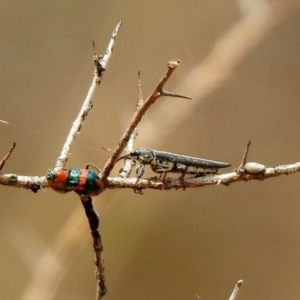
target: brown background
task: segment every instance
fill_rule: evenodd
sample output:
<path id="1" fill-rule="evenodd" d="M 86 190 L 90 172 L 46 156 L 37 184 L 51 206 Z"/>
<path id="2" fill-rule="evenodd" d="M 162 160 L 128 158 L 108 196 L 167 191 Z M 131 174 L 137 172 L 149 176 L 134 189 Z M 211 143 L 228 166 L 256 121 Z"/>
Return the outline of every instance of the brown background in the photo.
<path id="1" fill-rule="evenodd" d="M 73 147 L 67 167 L 84 167 L 87 162 L 101 163 L 109 157 L 100 147 L 114 148 L 132 114 L 137 96 L 137 70 L 142 72 L 144 96 L 148 95 L 164 72 L 168 61 L 178 57 L 183 62 L 167 84 L 169 90 L 193 96 L 192 101 L 168 98 L 160 99 L 144 118 L 135 145 L 228 162 L 237 168 L 248 139 L 252 141 L 249 159 L 271 166 L 299 161 L 300 146 L 299 142 L 300 20 L 295 7 L 291 16 L 263 35 L 261 41 L 242 58 L 229 76 L 208 94 L 198 98 L 196 88 L 208 77 L 196 78 L 191 89 L 184 83 L 193 69 L 204 61 L 211 51 L 241 18 L 240 4 L 249 5 L 259 1 L 141 1 L 1 1 L 0 12 L 1 69 L 0 88 L 1 119 L 13 123 L 9 125 L 0 124 L 2 157 L 14 141 L 18 146 L 3 172 L 41 176 L 54 165 L 65 138 L 87 92 L 93 75 L 91 40 L 95 39 L 99 53 L 105 50 L 112 31 L 119 20 L 124 22 L 104 79 L 94 98 L 94 107 Z M 131 190 L 110 190 L 94 199 L 101 221 L 108 292 L 107 299 L 227 299 L 238 279 L 245 280 L 239 299 L 299 299 L 300 295 L 300 200 L 299 174 L 264 181 L 233 184 L 229 187 L 219 186 L 164 192 L 148 190 L 144 196 L 135 195 Z M 75 194 L 61 195 L 49 190 L 34 193 L 21 189 L 0 186 L 0 237 L 0 299 L 93 299 L 95 294 L 92 242 L 79 200 Z M 179 117 L 189 105 L 193 110 L 187 117 Z M 217 65 L 213 75 L 217 76 L 224 65 Z M 121 164 L 113 170 L 116 175 Z M 237 48 L 233 60 L 239 56 Z"/>

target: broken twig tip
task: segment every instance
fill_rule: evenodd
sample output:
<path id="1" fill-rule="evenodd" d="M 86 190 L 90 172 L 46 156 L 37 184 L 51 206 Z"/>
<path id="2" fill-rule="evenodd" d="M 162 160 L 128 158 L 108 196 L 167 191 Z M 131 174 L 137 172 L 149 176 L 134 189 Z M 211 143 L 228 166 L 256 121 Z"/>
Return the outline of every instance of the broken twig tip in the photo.
<path id="1" fill-rule="evenodd" d="M 167 66 L 170 68 L 173 68 L 171 69 L 178 67 L 180 63 L 180 60 L 178 59 L 170 61 L 169 61 Z"/>
<path id="2" fill-rule="evenodd" d="M 240 288 L 243 283 L 243 280 L 238 280 L 236 284 L 239 288 Z M 250 142 L 249 141 L 249 143 L 250 143 Z"/>
<path id="3" fill-rule="evenodd" d="M 243 282 L 243 280 L 238 280 L 236 284 L 235 285 L 234 289 L 229 299 L 230 300 L 235 300 L 238 293 Z"/>

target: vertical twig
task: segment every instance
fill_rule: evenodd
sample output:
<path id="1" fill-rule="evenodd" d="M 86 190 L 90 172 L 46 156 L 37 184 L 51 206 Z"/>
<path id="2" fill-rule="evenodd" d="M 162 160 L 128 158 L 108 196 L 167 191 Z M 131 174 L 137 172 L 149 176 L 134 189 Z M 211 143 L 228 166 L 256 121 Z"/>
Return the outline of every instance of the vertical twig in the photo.
<path id="1" fill-rule="evenodd" d="M 101 237 L 99 230 L 99 217 L 98 213 L 94 210 L 91 197 L 81 195 L 80 197 L 88 219 L 92 237 L 93 237 L 93 246 L 95 253 L 96 276 L 97 283 L 97 294 L 96 299 L 99 300 L 106 294 L 107 290 L 105 283 L 104 268 L 104 264 L 102 259 L 103 247 Z"/>
<path id="2" fill-rule="evenodd" d="M 102 78 L 99 79 L 98 73 L 97 66 L 95 66 L 95 70 L 93 80 L 85 100 L 78 115 L 74 121 L 68 136 L 64 145 L 63 146 L 60 156 L 58 158 L 54 169 L 56 170 L 64 168 L 70 153 L 71 146 L 73 142 L 78 134 L 88 113 L 92 108 L 92 98 L 96 88 L 99 84 Z M 102 57 L 98 63 L 105 69 L 113 51 L 113 46 L 117 35 L 122 23 L 120 21 L 116 27 L 112 34 L 112 36 L 104 56 Z"/>

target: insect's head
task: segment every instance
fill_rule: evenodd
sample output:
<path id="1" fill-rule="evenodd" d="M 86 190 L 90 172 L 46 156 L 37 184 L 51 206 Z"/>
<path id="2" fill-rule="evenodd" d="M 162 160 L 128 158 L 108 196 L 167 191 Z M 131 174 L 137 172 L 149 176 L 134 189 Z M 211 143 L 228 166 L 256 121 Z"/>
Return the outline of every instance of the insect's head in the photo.
<path id="1" fill-rule="evenodd" d="M 141 162 L 146 163 L 146 164 L 151 162 L 154 158 L 154 156 L 153 152 L 149 149 L 143 148 L 139 148 L 141 149 L 137 149 L 131 152 L 131 155 L 135 157 L 135 159 L 139 160 Z"/>
<path id="2" fill-rule="evenodd" d="M 55 180 L 57 176 L 56 170 L 55 172 L 53 169 L 52 169 L 51 169 L 47 171 L 46 178 L 48 180 Z"/>
<path id="3" fill-rule="evenodd" d="M 68 177 L 68 173 L 66 169 L 61 169 L 57 170 L 51 169 L 47 171 L 46 178 L 48 180 L 55 180 L 61 183 L 63 183 L 67 181 Z"/>
<path id="4" fill-rule="evenodd" d="M 135 150 L 134 150 L 120 157 L 118 160 L 123 159 L 131 159 L 135 161 L 137 160 L 144 163 L 149 163 L 153 160 L 154 156 L 151 150 L 150 149 L 140 148 Z"/>

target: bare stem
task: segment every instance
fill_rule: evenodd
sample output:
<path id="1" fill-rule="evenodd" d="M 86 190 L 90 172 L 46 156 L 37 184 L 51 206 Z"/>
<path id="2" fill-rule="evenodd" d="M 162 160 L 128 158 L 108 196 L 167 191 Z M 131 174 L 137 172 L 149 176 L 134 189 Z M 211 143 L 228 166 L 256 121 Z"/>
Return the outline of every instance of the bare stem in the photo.
<path id="1" fill-rule="evenodd" d="M 97 282 L 98 283 L 97 290 L 97 295 L 96 299 L 100 299 L 106 294 L 107 290 L 106 285 L 105 287 L 104 266 L 102 256 L 103 251 L 103 247 L 101 237 L 99 230 L 99 217 L 96 211 L 94 210 L 91 197 L 81 196 L 82 204 L 85 210 L 86 215 L 88 219 L 91 232 L 93 239 L 93 246 L 95 253 L 96 276 Z"/>

